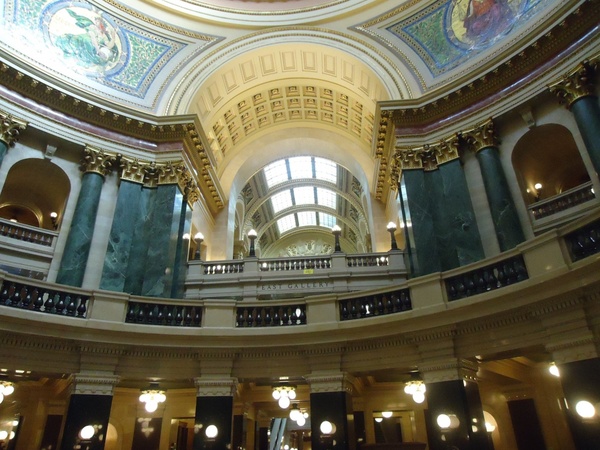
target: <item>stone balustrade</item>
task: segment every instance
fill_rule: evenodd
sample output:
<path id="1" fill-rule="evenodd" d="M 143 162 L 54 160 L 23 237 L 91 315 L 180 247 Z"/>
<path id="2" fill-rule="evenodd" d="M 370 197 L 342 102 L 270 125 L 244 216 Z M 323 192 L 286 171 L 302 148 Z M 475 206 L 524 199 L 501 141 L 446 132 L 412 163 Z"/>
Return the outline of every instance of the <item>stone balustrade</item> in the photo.
<path id="1" fill-rule="evenodd" d="M 25 318 L 38 334 L 56 327 L 62 335 L 80 338 L 81 329 L 85 329 L 85 339 L 108 338 L 117 332 L 125 339 L 142 332 L 145 338 L 166 343 L 192 336 L 214 339 L 217 335 L 243 346 L 256 328 L 270 336 L 275 333 L 282 340 L 289 339 L 294 342 L 302 335 L 309 342 L 313 333 L 332 336 L 356 328 L 356 333 L 374 335 L 399 327 L 410 329 L 420 326 L 451 324 L 469 314 L 469 308 L 484 307 L 488 315 L 539 301 L 546 294 L 555 298 L 581 284 L 583 277 L 587 282 L 600 281 L 597 237 L 600 230 L 600 211 L 588 217 L 551 231 L 519 245 L 516 249 L 468 266 L 403 281 L 394 285 L 354 292 L 337 293 L 330 290 L 323 294 L 298 298 L 291 297 L 272 300 L 244 300 L 213 298 L 198 300 L 137 297 L 122 293 L 79 289 L 39 281 L 0 272 L 0 316 L 5 327 L 20 324 Z M 347 267 L 346 256 L 333 254 L 331 270 L 336 270 L 336 264 L 345 268 L 339 274 L 352 278 L 352 267 Z M 258 259 L 244 261 L 254 267 L 241 273 L 260 276 Z M 315 283 L 316 272 L 304 279 L 301 283 Z M 237 274 L 226 274 L 217 278 L 227 284 L 226 278 Z M 548 288 L 541 293 L 537 287 L 541 282 Z"/>
<path id="2" fill-rule="evenodd" d="M 186 281 L 186 299 L 223 298 L 267 300 L 286 297 L 318 295 L 329 292 L 343 293 L 388 286 L 394 286 L 407 280 L 408 276 L 405 264 L 405 254 L 399 250 L 385 253 L 354 254 L 334 253 L 329 255 L 282 258 L 248 258 L 243 260 L 207 261 L 190 260 Z"/>

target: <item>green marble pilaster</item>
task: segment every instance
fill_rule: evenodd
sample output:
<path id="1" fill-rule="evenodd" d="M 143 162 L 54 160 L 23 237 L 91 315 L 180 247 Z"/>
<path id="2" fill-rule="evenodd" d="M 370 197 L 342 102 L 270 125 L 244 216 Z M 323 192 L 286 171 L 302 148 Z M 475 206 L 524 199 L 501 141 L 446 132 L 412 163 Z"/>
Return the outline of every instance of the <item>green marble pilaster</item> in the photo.
<path id="1" fill-rule="evenodd" d="M 402 190 L 406 192 L 406 198 L 403 198 L 403 206 L 410 218 L 410 225 L 407 230 L 407 236 L 410 241 L 411 251 L 411 263 L 413 267 L 413 276 L 419 276 L 440 271 L 440 266 L 436 235 L 434 225 L 435 221 L 431 211 L 431 202 L 424 170 L 402 170 Z"/>
<path id="2" fill-rule="evenodd" d="M 6 154 L 8 149 L 8 146 L 4 141 L 0 140 L 0 165 L 1 165 Z"/>
<path id="3" fill-rule="evenodd" d="M 141 295 L 163 297 L 170 297 L 173 284 L 174 267 L 177 250 L 177 243 L 179 239 L 180 219 L 183 197 L 176 184 L 158 186 L 156 191 L 148 233 L 148 251 L 146 259 L 146 271 Z"/>
<path id="4" fill-rule="evenodd" d="M 151 237 L 149 232 L 156 193 L 156 188 L 149 188 L 143 187 L 140 193 L 139 204 L 136 217 L 134 219 L 134 227 L 124 285 L 124 291 L 136 295 L 141 295 L 144 282 L 149 241 Z"/>
<path id="5" fill-rule="evenodd" d="M 182 239 L 185 232 L 191 228 L 192 211 L 188 207 L 187 198 L 183 195 L 181 205 L 179 227 L 177 235 L 176 252 L 174 266 L 175 269 L 173 277 L 173 283 L 171 287 L 171 298 L 183 298 L 184 294 L 185 281 L 187 269 L 187 247 L 190 241 Z"/>
<path id="6" fill-rule="evenodd" d="M 484 258 L 484 254 L 481 239 L 475 217 L 465 176 L 459 159 L 454 159 L 448 162 L 438 166 L 438 170 L 427 174 L 436 175 L 437 188 L 429 190 L 437 196 L 434 210 L 439 211 L 437 220 L 436 233 L 442 271 L 448 270 L 478 261 Z"/>
<path id="7" fill-rule="evenodd" d="M 488 146 L 483 148 L 476 153 L 480 167 L 492 218 L 494 225 L 499 246 L 501 251 L 506 251 L 513 248 L 518 244 L 525 240 L 524 234 L 509 187 L 506 177 L 501 164 L 498 148 L 494 146 Z"/>
<path id="8" fill-rule="evenodd" d="M 571 110 L 574 115 L 577 124 L 597 174 L 600 174 L 600 106 L 598 102 L 598 97 L 594 96 L 586 96 L 578 99 L 572 103 Z"/>
<path id="9" fill-rule="evenodd" d="M 125 282 L 129 265 L 132 245 L 134 234 L 140 226 L 139 220 L 142 201 L 142 185 L 122 179 L 119 189 L 116 207 L 108 244 L 100 286 L 101 289 L 121 292 L 125 292 Z"/>
<path id="10" fill-rule="evenodd" d="M 80 287 L 82 284 L 87 264 L 101 193 L 104 177 L 97 172 L 87 172 L 83 175 L 81 188 L 77 202 L 58 273 L 56 283 Z"/>

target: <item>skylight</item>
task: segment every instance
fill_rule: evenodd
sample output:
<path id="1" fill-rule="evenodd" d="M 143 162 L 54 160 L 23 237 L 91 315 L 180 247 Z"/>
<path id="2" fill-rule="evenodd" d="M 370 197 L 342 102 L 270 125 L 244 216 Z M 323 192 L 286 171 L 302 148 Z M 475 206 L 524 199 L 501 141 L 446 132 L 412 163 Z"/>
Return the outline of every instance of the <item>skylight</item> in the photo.
<path id="1" fill-rule="evenodd" d="M 321 158 L 315 157 L 315 177 L 319 179 L 333 183 L 337 183 L 337 164 L 331 161 Z"/>
<path id="2" fill-rule="evenodd" d="M 296 157 L 292 158 L 288 158 L 291 176 L 291 179 L 314 178 L 313 172 L 312 157 Z"/>
<path id="3" fill-rule="evenodd" d="M 337 199 L 337 195 L 335 192 L 328 189 L 321 188 L 317 188 L 317 197 L 319 205 L 328 207 L 336 210 Z"/>
<path id="4" fill-rule="evenodd" d="M 289 179 L 287 168 L 286 160 L 280 160 L 272 163 L 268 165 L 263 169 L 266 181 L 269 188 L 286 181 Z"/>
<path id="5" fill-rule="evenodd" d="M 302 187 L 298 187 L 293 189 L 295 204 L 297 205 L 310 204 L 315 205 L 315 200 L 314 187 L 310 186 L 304 186 Z"/>
<path id="6" fill-rule="evenodd" d="M 293 206 L 291 194 L 292 193 L 288 190 L 277 193 L 271 196 L 271 202 L 273 210 L 276 213 L 286 208 Z"/>
<path id="7" fill-rule="evenodd" d="M 317 223 L 316 216 L 316 212 L 314 211 L 302 211 L 297 213 L 298 225 L 299 227 L 306 226 L 315 226 Z"/>
<path id="8" fill-rule="evenodd" d="M 297 226 L 296 223 L 295 214 L 290 214 L 286 216 L 277 220 L 277 224 L 280 235 L 281 234 L 294 228 Z"/>
<path id="9" fill-rule="evenodd" d="M 332 215 L 326 213 L 320 212 L 319 213 L 319 225 L 324 227 L 331 228 L 337 223 L 336 218 Z"/>

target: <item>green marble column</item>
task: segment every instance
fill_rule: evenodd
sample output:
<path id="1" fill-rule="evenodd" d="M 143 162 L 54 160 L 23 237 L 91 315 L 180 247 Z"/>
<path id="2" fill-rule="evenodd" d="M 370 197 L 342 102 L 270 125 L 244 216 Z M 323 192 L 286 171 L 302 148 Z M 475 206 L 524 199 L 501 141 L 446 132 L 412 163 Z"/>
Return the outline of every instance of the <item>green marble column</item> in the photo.
<path id="1" fill-rule="evenodd" d="M 100 285 L 100 289 L 122 292 L 126 292 L 139 295 L 139 292 L 134 292 L 126 289 L 126 284 L 134 234 L 144 227 L 140 219 L 141 215 L 141 210 L 145 204 L 142 200 L 142 184 L 122 179 L 120 183 L 114 216 L 109 238 Z"/>
<path id="2" fill-rule="evenodd" d="M 0 111 L 0 166 L 10 146 L 13 146 L 17 140 L 21 131 L 24 131 L 27 125 L 25 121 L 15 118 L 9 114 L 2 111 Z"/>
<path id="3" fill-rule="evenodd" d="M 116 158 L 112 155 L 108 155 L 101 151 L 86 147 L 85 152 L 84 173 L 81 187 L 57 276 L 56 283 L 81 287 L 87 265 L 104 178 L 110 171 Z"/>
<path id="4" fill-rule="evenodd" d="M 499 247 L 501 251 L 508 251 L 526 239 L 518 215 L 500 159 L 496 136 L 494 132 L 493 122 L 490 120 L 461 135 L 473 147 L 477 157 L 481 172 Z"/>
<path id="5" fill-rule="evenodd" d="M 600 132 L 600 107 L 596 93 L 595 86 L 596 72 L 600 58 L 598 56 L 595 61 L 584 61 L 560 80 L 549 86 L 550 91 L 557 95 L 564 102 L 574 115 L 577 124 L 597 174 L 600 174 Z"/>
<path id="6" fill-rule="evenodd" d="M 413 276 L 419 276 L 440 271 L 441 269 L 437 245 L 436 232 L 434 225 L 434 218 L 431 211 L 430 198 L 426 183 L 424 170 L 419 169 L 402 171 L 402 186 L 406 196 L 402 199 L 405 218 L 409 217 L 410 223 L 405 227 L 410 248 L 410 254 Z"/>

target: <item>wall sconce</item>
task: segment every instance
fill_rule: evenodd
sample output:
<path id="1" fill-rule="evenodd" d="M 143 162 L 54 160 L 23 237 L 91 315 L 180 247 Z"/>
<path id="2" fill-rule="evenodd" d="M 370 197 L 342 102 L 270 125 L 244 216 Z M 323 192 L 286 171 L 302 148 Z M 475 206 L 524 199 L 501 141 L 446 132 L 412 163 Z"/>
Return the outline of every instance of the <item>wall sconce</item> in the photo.
<path id="1" fill-rule="evenodd" d="M 86 425 L 81 429 L 79 433 L 79 437 L 84 440 L 88 440 L 92 438 L 96 432 L 96 428 L 94 426 L 90 425 Z"/>
<path id="2" fill-rule="evenodd" d="M 214 439 L 217 437 L 218 433 L 218 428 L 214 425 L 210 425 L 206 427 L 205 432 L 206 437 L 210 439 Z"/>
<path id="3" fill-rule="evenodd" d="M 596 410 L 593 404 L 585 400 L 583 400 L 576 403 L 575 408 L 576 411 L 579 416 L 585 419 L 589 419 L 593 418 L 596 414 Z"/>
<path id="4" fill-rule="evenodd" d="M 0 403 L 2 403 L 4 399 L 5 396 L 9 396 L 10 395 L 15 391 L 14 384 L 11 382 L 4 381 L 0 383 Z"/>
<path id="5" fill-rule="evenodd" d="M 336 425 L 326 420 L 320 424 L 320 430 L 323 435 L 330 435 L 334 434 L 336 430 Z"/>
<path id="6" fill-rule="evenodd" d="M 142 390 L 142 393 L 139 398 L 139 401 L 145 404 L 145 410 L 150 413 L 156 411 L 159 403 L 162 403 L 166 401 L 166 395 L 164 390 L 159 390 L 157 384 L 153 384 L 150 389 Z"/>
<path id="7" fill-rule="evenodd" d="M 58 222 L 57 221 L 58 217 L 58 213 L 53 211 L 53 212 L 50 213 L 50 217 L 54 230 L 56 230 L 58 226 Z"/>
<path id="8" fill-rule="evenodd" d="M 458 418 L 453 414 L 449 415 L 445 414 L 439 414 L 436 420 L 439 427 L 444 430 L 458 428 L 460 422 Z"/>
<path id="9" fill-rule="evenodd" d="M 337 253 L 341 252 L 340 240 L 341 230 L 341 229 L 337 224 L 332 227 L 332 232 L 334 236 L 335 240 L 334 248 L 334 252 Z"/>
<path id="10" fill-rule="evenodd" d="M 414 401 L 417 403 L 423 403 L 425 399 L 426 386 L 423 381 L 419 380 L 413 380 L 406 383 L 404 389 L 405 393 L 412 396 Z"/>
<path id="11" fill-rule="evenodd" d="M 285 409 L 289 407 L 292 399 L 293 401 L 296 397 L 296 392 L 294 386 L 280 386 L 276 387 L 273 387 L 272 397 L 278 402 L 279 406 L 283 409 Z"/>
<path id="12" fill-rule="evenodd" d="M 201 260 L 201 245 L 204 239 L 203 233 L 199 232 L 197 233 L 196 233 L 194 237 L 196 244 L 196 249 L 194 259 L 197 260 Z"/>
<path id="13" fill-rule="evenodd" d="M 248 231 L 247 235 L 250 240 L 249 258 L 250 257 L 254 257 L 256 256 L 255 251 L 255 240 L 257 237 L 257 232 L 253 229 L 252 229 Z"/>
<path id="14" fill-rule="evenodd" d="M 395 223 L 391 221 L 387 224 L 387 229 L 390 234 L 391 238 L 391 250 L 398 250 L 397 241 L 396 243 L 395 233 L 397 229 L 397 227 Z"/>

